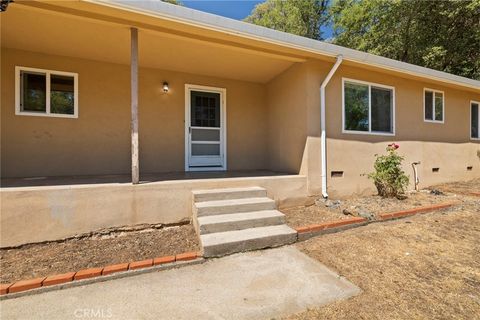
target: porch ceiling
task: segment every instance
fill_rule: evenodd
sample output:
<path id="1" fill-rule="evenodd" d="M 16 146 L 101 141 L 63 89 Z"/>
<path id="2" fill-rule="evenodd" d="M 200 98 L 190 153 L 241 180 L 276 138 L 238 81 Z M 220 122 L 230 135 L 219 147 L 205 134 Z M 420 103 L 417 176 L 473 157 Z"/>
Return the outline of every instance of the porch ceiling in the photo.
<path id="1" fill-rule="evenodd" d="M 17 3 L 9 4 L 8 10 L 1 14 L 1 46 L 3 47 L 44 53 L 103 61 L 128 65 L 130 61 L 130 26 L 96 19 L 75 16 L 71 14 L 36 8 Z M 215 42 L 205 41 L 201 35 L 194 37 L 140 28 L 139 33 L 139 62 L 141 67 L 146 67 L 177 71 L 216 77 L 263 83 L 267 82 L 296 62 L 303 61 L 298 58 Z"/>

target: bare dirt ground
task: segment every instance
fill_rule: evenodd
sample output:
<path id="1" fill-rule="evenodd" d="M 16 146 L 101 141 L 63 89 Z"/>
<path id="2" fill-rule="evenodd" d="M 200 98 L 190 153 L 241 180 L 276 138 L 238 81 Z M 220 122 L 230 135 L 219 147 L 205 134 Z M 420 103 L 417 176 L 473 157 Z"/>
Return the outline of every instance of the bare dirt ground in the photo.
<path id="1" fill-rule="evenodd" d="M 290 319 L 480 319 L 480 197 L 463 197 L 460 204 L 450 209 L 384 223 L 376 223 L 342 232 L 314 238 L 296 245 L 300 250 L 323 263 L 360 287 L 364 292 L 352 298 L 288 317 Z M 446 186 L 450 192 L 458 192 L 454 184 Z M 470 182 L 470 189 L 478 187 L 477 182 Z"/>
<path id="2" fill-rule="evenodd" d="M 458 201 L 462 201 L 463 197 L 458 197 L 472 192 L 480 192 L 480 179 L 465 182 L 461 182 L 445 184 L 422 190 L 418 192 L 411 192 L 407 194 L 407 198 L 403 200 L 392 198 L 385 199 L 377 195 L 354 197 L 342 200 L 331 199 L 327 201 L 317 200 L 316 204 L 308 206 L 301 206 L 281 210 L 286 216 L 287 224 L 292 227 L 296 227 L 322 223 L 329 221 L 348 219 L 354 216 L 363 216 L 375 220 L 378 214 L 409 209 L 447 202 Z M 441 193 L 436 192 L 431 190 L 441 191 Z"/>
<path id="3" fill-rule="evenodd" d="M 2 283 L 58 274 L 94 267 L 102 267 L 108 265 L 141 260 L 192 251 L 196 251 L 200 249 L 195 231 L 191 225 L 182 225 L 184 226 L 167 227 L 160 229 L 149 229 L 138 231 L 114 233 L 110 235 L 97 237 L 91 237 L 39 244 L 33 244 L 11 249 L 0 249 L 0 279 Z"/>
<path id="4" fill-rule="evenodd" d="M 473 192 L 480 192 L 480 179 L 473 179 L 475 180 L 457 182 L 451 183 L 442 184 L 435 186 L 435 188 L 444 192 L 453 193 L 464 195 L 468 195 Z"/>

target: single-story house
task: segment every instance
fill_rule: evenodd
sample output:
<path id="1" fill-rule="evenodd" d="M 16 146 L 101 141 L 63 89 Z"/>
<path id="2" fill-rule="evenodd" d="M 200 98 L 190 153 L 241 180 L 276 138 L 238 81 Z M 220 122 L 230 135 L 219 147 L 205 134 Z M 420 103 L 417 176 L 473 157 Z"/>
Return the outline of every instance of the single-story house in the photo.
<path id="1" fill-rule="evenodd" d="M 375 154 L 382 153 L 390 142 L 398 142 L 413 189 L 412 162 L 418 162 L 420 188 L 438 183 L 480 177 L 480 81 L 470 79 L 373 55 L 158 1 L 109 1 L 105 0 L 41 1 L 15 0 L 1 14 L 1 246 L 56 239 L 106 227 L 142 223 L 174 223 L 192 218 L 192 190 L 224 187 L 263 186 L 280 207 L 302 204 L 322 196 L 332 198 L 374 192 L 374 185 L 364 174 L 372 171 Z"/>

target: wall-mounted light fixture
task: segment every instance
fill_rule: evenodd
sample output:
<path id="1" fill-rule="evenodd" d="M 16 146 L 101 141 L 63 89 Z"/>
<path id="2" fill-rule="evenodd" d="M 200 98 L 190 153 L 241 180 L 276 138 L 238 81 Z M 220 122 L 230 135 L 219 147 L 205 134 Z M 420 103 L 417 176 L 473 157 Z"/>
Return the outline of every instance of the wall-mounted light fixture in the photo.
<path id="1" fill-rule="evenodd" d="M 164 93 L 168 93 L 169 90 L 169 86 L 168 82 L 164 82 L 163 85 L 163 91 Z"/>

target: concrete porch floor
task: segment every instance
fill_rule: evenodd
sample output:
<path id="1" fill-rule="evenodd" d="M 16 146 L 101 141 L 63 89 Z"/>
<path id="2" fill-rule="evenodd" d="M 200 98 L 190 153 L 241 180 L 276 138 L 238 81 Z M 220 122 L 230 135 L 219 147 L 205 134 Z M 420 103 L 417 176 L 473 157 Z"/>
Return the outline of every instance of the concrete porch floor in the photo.
<path id="1" fill-rule="evenodd" d="M 203 264 L 140 275 L 83 286 L 1 301 L 2 316 L 6 319 L 72 319 L 100 313 L 107 319 L 266 319 L 284 316 L 353 296 L 361 292 L 359 288 L 292 246 L 275 249 L 238 254 L 218 259 L 212 259 Z"/>
<path id="2" fill-rule="evenodd" d="M 6 178 L 2 178 L 0 181 L 2 188 L 29 187 L 42 186 L 82 185 L 87 184 L 122 184 L 131 183 L 131 175 L 127 174 L 120 174 L 116 175 L 100 175 L 78 176 L 42 177 Z M 267 170 L 246 170 L 242 171 L 213 171 L 191 172 L 177 172 L 151 173 L 141 174 L 141 179 L 140 184 L 145 184 L 153 182 L 183 180 L 192 180 L 207 179 L 226 178 L 255 177 L 289 175 L 295 175 L 290 173 L 285 173 Z"/>

